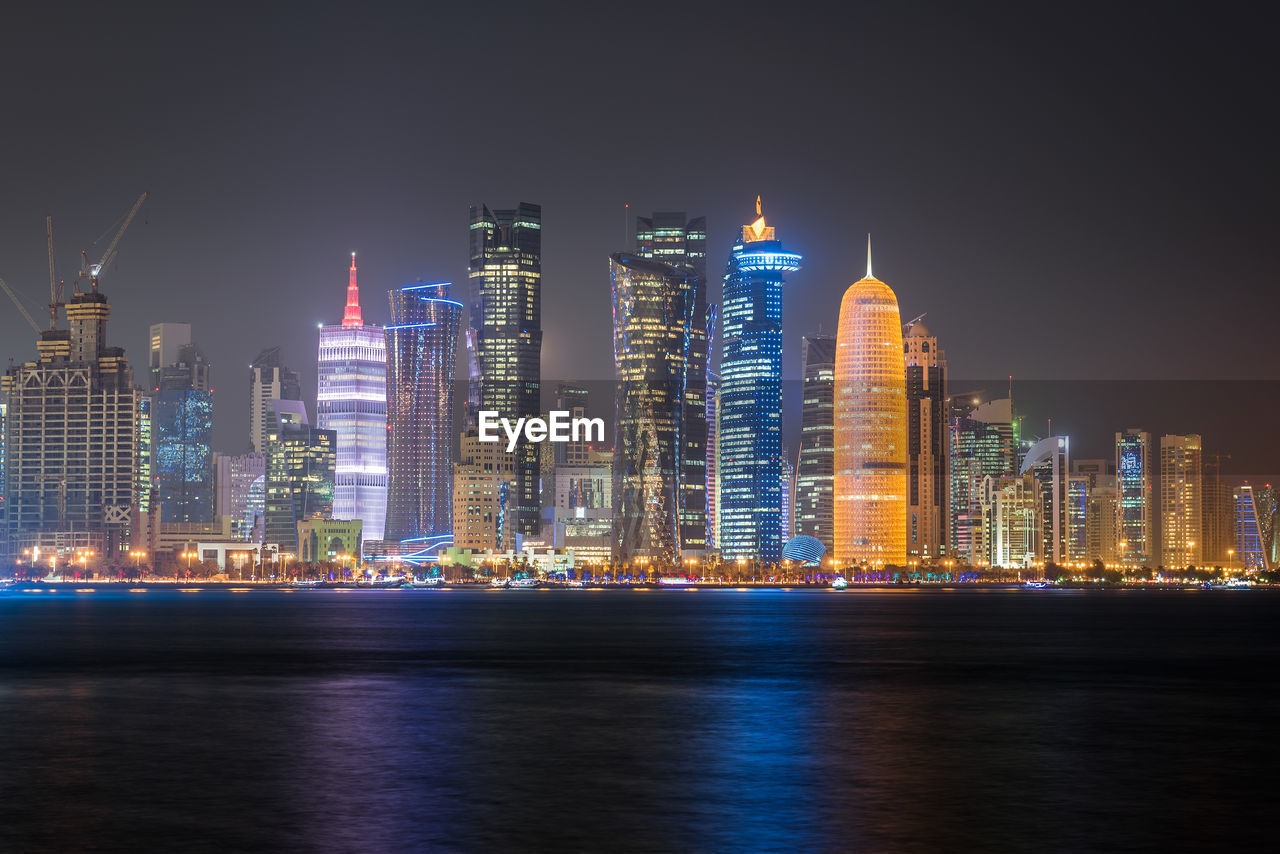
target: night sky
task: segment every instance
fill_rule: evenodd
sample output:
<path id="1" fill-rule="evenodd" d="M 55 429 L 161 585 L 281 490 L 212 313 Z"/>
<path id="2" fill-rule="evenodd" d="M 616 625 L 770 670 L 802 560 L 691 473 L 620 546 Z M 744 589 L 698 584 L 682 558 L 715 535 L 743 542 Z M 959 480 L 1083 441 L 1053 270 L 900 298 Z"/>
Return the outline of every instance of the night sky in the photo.
<path id="1" fill-rule="evenodd" d="M 1122 5 L 960 8 L 958 3 L 815 6 L 804 4 L 456 4 L 385 5 L 179 4 L 141 13 L 110 4 L 8 9 L 0 33 L 0 272 L 40 321 L 47 298 L 44 215 L 53 214 L 59 276 L 73 280 L 82 247 L 102 248 L 140 191 L 152 193 L 101 284 L 114 306 L 110 337 L 142 368 L 149 323 L 187 320 L 213 364 L 219 450 L 241 452 L 247 443 L 248 363 L 261 348 L 280 343 L 314 407 L 316 324 L 341 319 L 349 251 L 357 250 L 365 318 L 386 322 L 386 289 L 418 280 L 465 282 L 468 204 L 538 202 L 544 207 L 543 380 L 612 377 L 607 254 L 631 247 L 623 211 L 684 210 L 709 217 L 712 278 L 718 278 L 735 232 L 752 217 L 757 193 L 782 242 L 807 258 L 786 287 L 787 376 L 798 376 L 802 333 L 833 330 L 843 288 L 863 274 L 865 233 L 873 233 L 876 274 L 897 291 L 904 321 L 925 311 L 956 376 L 1043 379 L 1277 380 L 1278 244 L 1274 27 L 1256 13 L 1218 3 L 1197 13 Z M 1243 466 L 1280 466 L 1256 418 L 1276 408 L 1275 382 L 1236 417 L 1216 409 L 1205 440 L 1257 454 Z M 1198 426 L 1122 410 L 1094 425 L 1089 398 L 1053 415 L 1056 432 L 1102 431 L 1072 445 L 1103 453 L 1114 429 L 1137 425 L 1159 434 Z M 33 358 L 33 334 L 6 299 L 0 305 L 0 355 Z"/>

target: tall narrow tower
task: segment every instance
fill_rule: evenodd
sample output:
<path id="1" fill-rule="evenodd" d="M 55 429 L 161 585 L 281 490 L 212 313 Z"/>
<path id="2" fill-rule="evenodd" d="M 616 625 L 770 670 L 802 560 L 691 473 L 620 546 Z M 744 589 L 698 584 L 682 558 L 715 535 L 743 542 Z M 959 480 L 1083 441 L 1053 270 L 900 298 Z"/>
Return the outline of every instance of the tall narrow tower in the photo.
<path id="1" fill-rule="evenodd" d="M 336 435 L 336 466 L 333 517 L 344 520 L 361 520 L 364 540 L 383 540 L 387 496 L 386 419 L 386 335 L 381 327 L 364 324 L 360 304 L 354 251 L 351 257 L 346 305 L 341 325 L 327 325 L 320 328 L 319 343 L 317 421 L 319 429 L 333 430 Z"/>
<path id="2" fill-rule="evenodd" d="M 907 398 L 908 486 L 907 523 L 908 554 L 923 561 L 937 560 L 945 555 L 949 544 L 948 471 L 948 420 L 947 363 L 937 339 L 919 319 L 908 325 L 904 341 Z"/>
<path id="3" fill-rule="evenodd" d="M 541 206 L 522 202 L 515 209 L 493 210 L 482 204 L 470 208 L 469 325 L 467 336 L 471 383 L 468 400 L 468 427 L 473 427 L 478 411 L 492 411 L 511 420 L 540 416 L 541 290 Z M 522 535 L 537 535 L 540 523 L 539 446 L 523 439 L 516 446 L 517 489 L 513 505 L 516 513 L 515 530 Z"/>
<path id="4" fill-rule="evenodd" d="M 835 557 L 847 563 L 864 563 L 872 567 L 906 564 L 906 398 L 902 332 L 897 299 L 891 288 L 872 275 L 870 241 L 868 237 L 867 275 L 847 288 L 842 300 L 838 326 L 835 377 Z"/>
<path id="5" fill-rule="evenodd" d="M 720 368 L 720 411 L 718 427 L 719 483 L 718 539 L 723 557 L 777 563 L 782 557 L 782 400 L 782 288 L 785 274 L 801 269 L 801 255 L 785 251 L 772 226 L 767 226 L 758 196 L 755 221 L 744 226 L 731 251 L 724 280 L 721 314 L 723 347 Z"/>
<path id="6" fill-rule="evenodd" d="M 795 530 L 797 534 L 813 536 L 829 550 L 833 543 L 834 402 L 836 338 L 828 335 L 804 336 L 802 357 L 803 377 L 801 426 L 802 432 L 796 477 Z"/>
<path id="7" fill-rule="evenodd" d="M 406 286 L 389 292 L 392 323 L 386 329 L 387 351 L 388 491 L 384 539 L 401 541 L 422 538 L 452 539 L 453 421 L 453 389 L 456 342 L 463 304 L 447 298 L 448 283 Z"/>
<path id="8" fill-rule="evenodd" d="M 617 562 L 641 558 L 660 565 L 677 564 L 680 554 L 680 485 L 684 392 L 692 311 L 689 268 L 678 269 L 627 252 L 610 256 L 613 309 L 615 366 L 617 379 L 613 484 L 614 532 L 613 557 Z"/>
<path id="9" fill-rule="evenodd" d="M 692 313 L 686 359 L 683 397 L 680 460 L 680 537 L 682 550 L 702 551 L 707 547 L 707 405 L 708 343 L 706 259 L 706 222 L 704 217 L 687 218 L 685 212 L 655 212 L 651 217 L 636 217 L 636 254 L 644 258 L 659 261 L 678 269 L 689 268 L 693 274 L 685 276 Z"/>

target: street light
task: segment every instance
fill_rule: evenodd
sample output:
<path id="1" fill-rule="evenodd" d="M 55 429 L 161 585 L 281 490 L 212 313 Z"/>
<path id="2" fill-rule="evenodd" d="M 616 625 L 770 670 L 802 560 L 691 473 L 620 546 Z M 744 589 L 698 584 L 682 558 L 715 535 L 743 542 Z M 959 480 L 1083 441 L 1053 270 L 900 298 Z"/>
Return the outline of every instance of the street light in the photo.
<path id="1" fill-rule="evenodd" d="M 135 570 L 141 579 L 140 566 L 140 562 L 142 558 L 146 557 L 147 553 L 143 550 L 136 550 L 129 553 L 135 560 Z"/>

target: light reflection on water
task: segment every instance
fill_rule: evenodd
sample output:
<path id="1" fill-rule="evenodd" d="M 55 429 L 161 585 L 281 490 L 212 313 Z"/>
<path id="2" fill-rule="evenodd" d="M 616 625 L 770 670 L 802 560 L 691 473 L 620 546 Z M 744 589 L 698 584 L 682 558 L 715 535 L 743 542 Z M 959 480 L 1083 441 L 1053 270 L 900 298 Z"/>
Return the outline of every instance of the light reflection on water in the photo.
<path id="1" fill-rule="evenodd" d="M 1251 721 L 1276 719 L 1269 679 L 1280 656 L 1273 626 L 1280 599 L 1265 592 L 1143 595 L 970 592 L 835 596 L 797 589 L 634 597 L 617 590 L 586 598 L 565 590 L 534 597 L 489 591 L 346 592 L 212 591 L 195 598 L 176 591 L 0 599 L 0 849 L 118 847 L 385 850 L 533 848 L 571 850 L 1072 850 L 1101 847 L 1195 848 L 1257 843 L 1274 830 L 1265 807 L 1278 752 Z"/>

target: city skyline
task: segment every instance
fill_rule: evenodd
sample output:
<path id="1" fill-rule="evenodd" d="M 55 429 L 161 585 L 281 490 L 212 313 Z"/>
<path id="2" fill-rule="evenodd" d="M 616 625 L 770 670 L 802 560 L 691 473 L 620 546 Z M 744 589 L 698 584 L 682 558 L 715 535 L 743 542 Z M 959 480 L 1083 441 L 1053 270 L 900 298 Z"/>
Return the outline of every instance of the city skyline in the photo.
<path id="1" fill-rule="evenodd" d="M 314 395 L 313 330 L 331 311 L 310 298 L 341 274 L 347 252 L 360 251 L 366 285 L 377 293 L 419 280 L 462 282 L 468 257 L 455 238 L 474 199 L 537 199 L 545 208 L 543 376 L 551 380 L 608 379 L 610 336 L 603 322 L 577 330 L 575 312 L 607 316 L 607 255 L 631 247 L 623 211 L 690 210 L 707 217 L 709 257 L 725 258 L 746 203 L 760 193 L 807 263 L 785 296 L 784 373 L 799 379 L 801 335 L 819 332 L 857 270 L 845 269 L 835 251 L 843 234 L 872 232 L 909 317 L 928 311 L 931 331 L 948 342 L 952 377 L 1199 379 L 1271 379 L 1268 346 L 1237 330 L 1247 318 L 1276 316 L 1275 255 L 1266 212 L 1276 172 L 1262 144 L 1275 118 L 1247 106 L 1261 94 L 1259 79 L 1238 69 L 1261 56 L 1261 28 L 1233 25 L 1235 64 L 1185 65 L 1184 56 L 1204 49 L 1202 28 L 1193 17 L 1167 11 L 1156 35 L 1135 10 L 1113 10 L 1104 29 L 1087 25 L 1088 16 L 1037 12 L 908 20 L 892 10 L 847 10 L 834 28 L 799 10 L 773 10 L 794 38 L 769 50 L 753 83 L 760 98 L 788 105 L 788 120 L 751 135 L 734 106 L 744 59 L 731 45 L 761 45 L 747 22 L 693 9 L 674 38 L 691 57 L 686 69 L 657 69 L 654 82 L 687 117 L 693 146 L 654 147 L 649 140 L 605 137 L 611 108 L 624 93 L 624 50 L 606 50 L 582 20 L 547 33 L 540 76 L 544 100 L 515 105 L 510 120 L 526 129 L 521 157 L 492 158 L 488 145 L 461 145 L 449 133 L 473 121 L 477 107 L 433 82 L 466 65 L 463 34 L 484 23 L 491 51 L 516 46 L 522 20 L 488 21 L 484 10 L 436 9 L 429 27 L 422 12 L 375 21 L 359 10 L 294 17 L 269 9 L 252 30 L 178 9 L 164 21 L 89 10 L 83 31 L 109 37 L 118 58 L 85 84 L 73 69 L 50 68 L 41 98 L 16 89 L 3 95 L 16 132 L 0 142 L 7 204 L 0 213 L 0 272 L 38 318 L 47 299 L 42 217 L 52 213 L 59 276 L 72 279 L 79 249 L 92 246 L 142 188 L 153 191 L 104 280 L 119 310 L 115 342 L 140 357 L 149 322 L 214 320 L 221 333 L 201 336 L 222 393 L 258 349 L 278 344 Z M 41 34 L 48 12 L 24 9 L 13 16 L 14 49 L 0 61 L 17 73 L 53 50 Z M 99 119 L 91 143 L 55 131 L 58 106 L 109 93 L 114 107 Z M 156 53 L 173 60 L 166 33 L 198 26 L 215 48 L 188 45 L 169 80 L 151 78 Z M 0 336 L 19 359 L 30 341 L 20 317 L 0 315 Z M 652 24 L 630 20 L 615 33 L 613 47 L 642 44 Z M 1162 331 L 1134 358 L 1127 342 L 1136 328 Z M 1188 135 L 1184 122 L 1191 115 L 1230 133 Z M 1206 281 L 1222 298 L 1208 311 L 1192 310 Z M 1084 67 L 1049 59 L 1081 50 L 1103 59 Z M 406 90 L 421 104 L 411 117 L 387 99 Z M 60 52 L 87 38 L 51 24 Z M 1052 305 L 1059 325 L 1038 336 L 1029 331 Z M 346 61 L 318 67 L 314 57 L 340 45 Z M 1001 336 L 1011 336 L 1028 351 L 1013 365 Z M 1027 82 L 1003 71 L 1017 61 L 1030 62 Z M 230 416 L 244 404 L 224 393 L 218 406 Z M 299 310 L 305 314 L 281 329 L 273 319 Z M 67 162 L 80 164 L 74 181 L 60 179 Z M 368 319 L 386 324 L 385 307 L 373 305 Z M 409 51 L 395 49 L 423 33 L 428 40 Z M 218 429 L 215 447 L 240 452 Z M 1213 93 L 1236 92 L 1229 109 Z M 690 73 L 701 86 L 676 86 Z M 619 18 L 604 9 L 596 25 Z"/>

